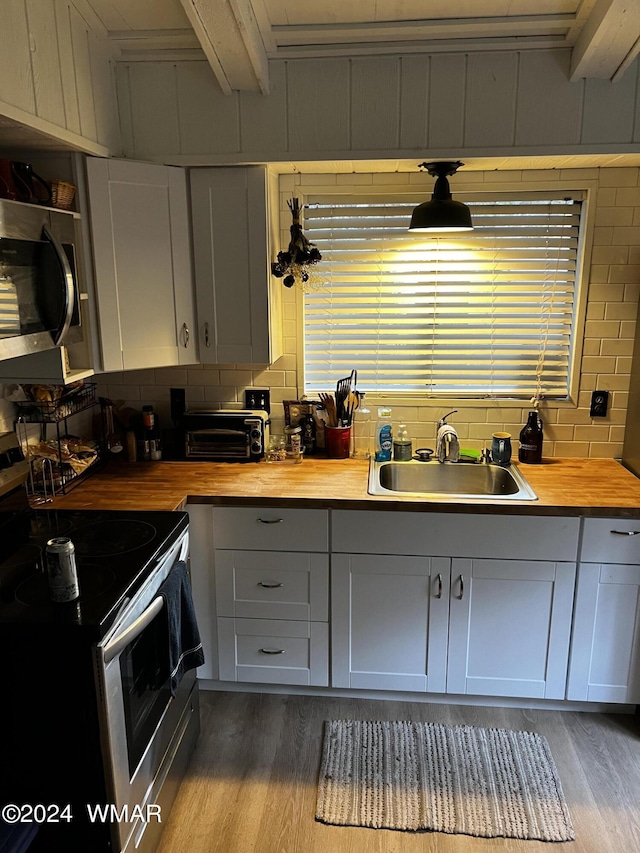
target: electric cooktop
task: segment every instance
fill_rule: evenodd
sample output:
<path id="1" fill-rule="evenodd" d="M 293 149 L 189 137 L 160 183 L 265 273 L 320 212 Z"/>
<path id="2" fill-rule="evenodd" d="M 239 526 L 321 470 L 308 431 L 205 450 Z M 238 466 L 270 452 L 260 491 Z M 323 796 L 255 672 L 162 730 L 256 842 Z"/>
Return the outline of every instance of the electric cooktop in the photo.
<path id="1" fill-rule="evenodd" d="M 20 625 L 32 631 L 37 625 L 75 630 L 82 629 L 97 640 L 105 635 L 123 605 L 137 590 L 163 554 L 188 526 L 188 516 L 186 512 L 67 510 L 33 510 L 20 505 L 21 496 L 13 494 L 0 499 L 0 633 L 10 626 L 13 631 Z M 69 537 L 74 544 L 80 596 L 76 601 L 62 604 L 51 602 L 45 570 L 45 551 L 47 540 L 59 536 Z"/>

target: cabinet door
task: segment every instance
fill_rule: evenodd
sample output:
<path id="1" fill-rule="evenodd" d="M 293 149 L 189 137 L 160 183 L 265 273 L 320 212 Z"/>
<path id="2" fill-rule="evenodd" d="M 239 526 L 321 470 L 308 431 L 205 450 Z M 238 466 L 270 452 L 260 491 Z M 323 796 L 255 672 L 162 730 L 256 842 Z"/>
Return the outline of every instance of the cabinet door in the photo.
<path id="1" fill-rule="evenodd" d="M 446 671 L 450 562 L 447 558 L 337 554 L 332 557 L 332 686 L 368 689 L 444 692 Z"/>
<path id="2" fill-rule="evenodd" d="M 572 646 L 567 697 L 574 700 L 640 704 L 640 566 L 613 564 L 581 563 L 579 567 Z"/>
<path id="3" fill-rule="evenodd" d="M 200 357 L 204 363 L 271 363 L 281 356 L 281 337 L 277 333 L 277 325 L 282 322 L 278 308 L 281 283 L 270 275 L 269 218 L 267 203 L 267 172 L 263 166 L 193 169 L 190 174 L 196 290 L 197 297 Z"/>
<path id="4" fill-rule="evenodd" d="M 90 216 L 95 267 L 95 277 L 103 366 L 104 371 L 167 366 L 197 362 L 195 339 L 195 313 L 190 253 L 186 176 L 183 169 L 136 162 L 88 158 L 87 165 Z"/>
<path id="5" fill-rule="evenodd" d="M 476 695 L 563 699 L 565 695 L 576 564 L 539 561 L 454 559 L 452 563 L 449 652 L 446 692 Z"/>

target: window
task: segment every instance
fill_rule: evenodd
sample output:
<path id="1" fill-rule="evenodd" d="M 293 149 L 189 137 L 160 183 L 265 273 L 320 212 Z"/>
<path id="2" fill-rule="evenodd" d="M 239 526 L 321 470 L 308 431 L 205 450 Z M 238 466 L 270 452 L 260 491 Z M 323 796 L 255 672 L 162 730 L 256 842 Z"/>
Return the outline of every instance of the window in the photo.
<path id="1" fill-rule="evenodd" d="M 556 193 L 454 195 L 471 207 L 474 231 L 434 236 L 407 232 L 413 206 L 425 199 L 414 196 L 362 196 L 306 197 L 304 216 L 305 235 L 318 246 L 323 258 L 314 271 L 324 285 L 304 295 L 305 393 L 331 388 L 355 366 L 358 371 L 358 386 L 368 391 L 429 394 L 435 396 L 528 398 L 536 393 L 558 399 L 568 396 L 583 193 L 572 193 L 570 199 Z"/>

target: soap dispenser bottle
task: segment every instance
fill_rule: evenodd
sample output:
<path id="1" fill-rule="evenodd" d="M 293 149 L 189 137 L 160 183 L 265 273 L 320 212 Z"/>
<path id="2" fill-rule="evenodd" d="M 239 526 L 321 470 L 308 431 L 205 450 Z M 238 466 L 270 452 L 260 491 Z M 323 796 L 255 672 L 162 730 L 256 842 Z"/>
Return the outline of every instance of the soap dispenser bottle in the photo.
<path id="1" fill-rule="evenodd" d="M 392 450 L 392 434 L 391 409 L 386 407 L 382 407 L 378 409 L 378 420 L 375 431 L 375 461 L 390 461 Z"/>
<path id="2" fill-rule="evenodd" d="M 406 424 L 400 422 L 397 433 L 393 438 L 393 457 L 394 461 L 410 461 L 412 458 L 412 443 L 407 430 Z"/>

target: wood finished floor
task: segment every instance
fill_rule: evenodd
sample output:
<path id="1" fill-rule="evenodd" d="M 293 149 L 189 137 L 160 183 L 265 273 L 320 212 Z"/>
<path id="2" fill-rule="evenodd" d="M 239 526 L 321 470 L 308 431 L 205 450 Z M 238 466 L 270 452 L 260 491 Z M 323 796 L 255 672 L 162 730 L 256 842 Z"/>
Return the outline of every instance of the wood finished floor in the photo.
<path id="1" fill-rule="evenodd" d="M 166 825 L 157 853 L 419 853 L 543 853 L 638 853 L 640 849 L 640 716 L 490 708 L 342 698 L 201 692 L 201 735 L 180 792 Z M 345 718 L 391 720 L 398 719 L 511 728 L 538 732 L 547 738 L 557 765 L 576 832 L 576 841 L 557 844 L 509 839 L 481 839 L 437 833 L 415 833 L 322 825 L 314 820 L 317 778 L 324 720 Z"/>

